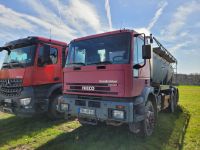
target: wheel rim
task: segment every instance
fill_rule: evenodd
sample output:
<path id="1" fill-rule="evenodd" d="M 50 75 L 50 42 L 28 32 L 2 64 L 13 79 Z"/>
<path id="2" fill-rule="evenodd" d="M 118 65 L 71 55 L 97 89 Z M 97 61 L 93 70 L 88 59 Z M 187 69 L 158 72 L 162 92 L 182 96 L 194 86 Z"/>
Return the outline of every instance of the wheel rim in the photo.
<path id="1" fill-rule="evenodd" d="M 61 114 L 64 113 L 60 111 L 59 107 L 58 100 L 56 100 L 55 110 L 57 114 Z"/>
<path id="2" fill-rule="evenodd" d="M 149 102 L 146 106 L 146 117 L 145 121 L 146 125 L 146 129 L 147 135 L 151 135 L 153 131 L 155 124 L 155 115 L 153 105 L 150 103 Z"/>
<path id="3" fill-rule="evenodd" d="M 63 113 L 64 112 L 59 111 L 59 103 L 57 98 L 54 102 L 55 103 L 53 107 L 55 108 L 53 108 L 55 113 L 59 115 Z"/>

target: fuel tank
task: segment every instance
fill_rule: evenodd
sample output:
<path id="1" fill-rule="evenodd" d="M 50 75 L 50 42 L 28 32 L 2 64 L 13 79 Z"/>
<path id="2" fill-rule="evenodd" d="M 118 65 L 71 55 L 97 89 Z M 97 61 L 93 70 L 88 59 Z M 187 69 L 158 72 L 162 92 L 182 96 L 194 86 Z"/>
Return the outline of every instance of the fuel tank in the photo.
<path id="1" fill-rule="evenodd" d="M 153 50 L 151 62 L 151 79 L 153 83 L 162 84 L 169 84 L 171 83 L 174 72 L 172 65 L 173 64 L 164 57 L 162 57 L 157 53 Z"/>

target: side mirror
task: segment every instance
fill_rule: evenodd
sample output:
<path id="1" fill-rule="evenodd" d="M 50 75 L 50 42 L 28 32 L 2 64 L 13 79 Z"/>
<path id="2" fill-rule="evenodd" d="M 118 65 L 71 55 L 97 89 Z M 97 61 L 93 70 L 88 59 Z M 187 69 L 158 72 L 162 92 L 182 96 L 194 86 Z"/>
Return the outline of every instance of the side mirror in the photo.
<path id="1" fill-rule="evenodd" d="M 48 59 L 49 61 L 50 55 L 50 49 L 51 49 L 50 45 L 46 45 L 45 43 L 44 47 L 44 51 L 43 56 L 46 61 Z"/>
<path id="2" fill-rule="evenodd" d="M 142 55 L 143 59 L 151 59 L 151 45 L 143 45 L 142 48 Z"/>
<path id="3" fill-rule="evenodd" d="M 0 47 L 0 52 L 4 51 L 4 50 L 8 52 L 8 55 L 10 55 L 11 51 L 9 47 Z"/>
<path id="4" fill-rule="evenodd" d="M 65 66 L 68 53 L 68 47 L 65 48 L 67 49 L 63 49 L 62 54 L 62 67 L 64 67 Z"/>
<path id="5" fill-rule="evenodd" d="M 50 61 L 50 49 L 51 49 L 50 45 L 48 45 L 44 44 L 43 46 L 43 50 L 42 54 L 38 59 L 38 66 L 42 67 L 43 66 L 46 64 L 48 64 Z"/>

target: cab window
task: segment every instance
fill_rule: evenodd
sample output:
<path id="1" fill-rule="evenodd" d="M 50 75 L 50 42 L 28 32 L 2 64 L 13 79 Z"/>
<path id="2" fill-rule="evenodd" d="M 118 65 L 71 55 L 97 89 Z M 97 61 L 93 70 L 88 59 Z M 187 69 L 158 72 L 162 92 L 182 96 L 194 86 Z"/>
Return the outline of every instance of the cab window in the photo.
<path id="1" fill-rule="evenodd" d="M 58 50 L 56 48 L 52 47 L 51 46 L 50 53 L 50 58 L 49 56 L 47 63 L 46 61 L 46 65 L 57 64 L 58 58 Z M 40 63 L 41 59 L 44 54 L 44 46 L 42 46 L 39 48 L 38 57 L 38 65 Z"/>
<path id="2" fill-rule="evenodd" d="M 50 54 L 50 58 L 52 62 L 52 64 L 56 64 L 58 60 L 58 50 L 55 48 L 51 47 Z"/>
<path id="3" fill-rule="evenodd" d="M 133 55 L 133 65 L 139 64 L 143 64 L 144 63 L 144 59 L 142 57 L 142 47 L 144 43 L 143 39 L 140 37 L 134 37 L 133 42 L 134 47 L 132 48 L 134 48 L 133 51 L 134 52 Z M 138 76 L 139 78 L 139 69 L 133 69 L 133 76 L 137 78 Z"/>
<path id="4" fill-rule="evenodd" d="M 142 39 L 139 37 L 134 37 L 134 57 L 133 62 L 134 60 L 133 64 L 135 65 L 136 64 L 143 64 L 144 63 L 144 59 L 142 57 L 142 47 L 144 43 L 143 39 Z"/>

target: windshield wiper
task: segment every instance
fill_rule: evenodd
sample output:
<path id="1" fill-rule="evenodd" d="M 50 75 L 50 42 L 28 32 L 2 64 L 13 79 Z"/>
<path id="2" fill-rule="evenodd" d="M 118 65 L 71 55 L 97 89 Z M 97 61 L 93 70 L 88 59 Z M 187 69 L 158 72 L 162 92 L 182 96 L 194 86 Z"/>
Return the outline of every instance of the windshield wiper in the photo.
<path id="1" fill-rule="evenodd" d="M 7 67 L 11 68 L 11 65 L 8 63 L 4 62 L 2 66 L 2 68 L 7 68 Z"/>
<path id="2" fill-rule="evenodd" d="M 24 68 L 26 66 L 24 64 L 19 62 L 20 61 L 11 61 L 10 64 L 11 66 L 16 65 L 20 66 Z"/>
<path id="3" fill-rule="evenodd" d="M 80 65 L 85 66 L 85 63 L 77 62 L 75 63 L 71 63 L 68 65 Z"/>
<path id="4" fill-rule="evenodd" d="M 108 64 L 112 64 L 112 62 L 110 61 L 101 61 L 103 62 L 98 62 L 87 64 L 90 65 L 97 64 L 95 65 L 102 64 L 106 64 L 104 65 Z"/>

